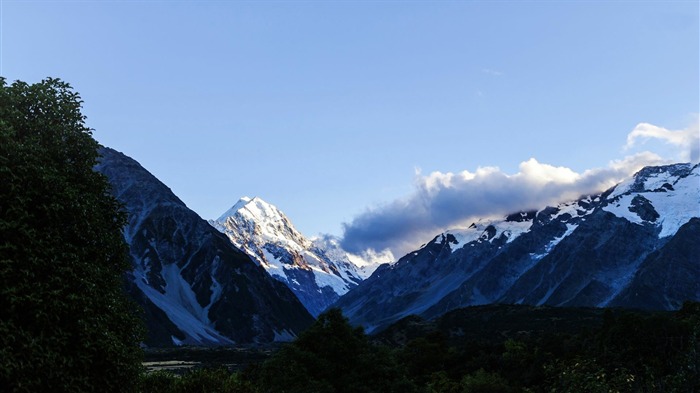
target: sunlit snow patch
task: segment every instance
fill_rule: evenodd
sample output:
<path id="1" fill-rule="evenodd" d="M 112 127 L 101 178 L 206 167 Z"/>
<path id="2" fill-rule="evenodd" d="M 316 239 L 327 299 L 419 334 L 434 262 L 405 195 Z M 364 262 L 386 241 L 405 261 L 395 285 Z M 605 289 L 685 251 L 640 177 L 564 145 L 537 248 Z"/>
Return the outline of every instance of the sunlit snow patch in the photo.
<path id="1" fill-rule="evenodd" d="M 637 213 L 631 210 L 633 198 L 637 195 L 641 195 L 649 201 L 661 218 L 653 223 L 661 227 L 659 237 L 661 238 L 674 235 L 682 225 L 689 221 L 693 217 L 700 217 L 700 166 L 696 166 L 686 177 L 672 176 L 667 172 L 651 174 L 643 180 L 643 191 L 632 191 L 636 178 L 631 179 L 620 184 L 608 198 L 610 203 L 602 209 L 640 225 L 646 223 Z"/>

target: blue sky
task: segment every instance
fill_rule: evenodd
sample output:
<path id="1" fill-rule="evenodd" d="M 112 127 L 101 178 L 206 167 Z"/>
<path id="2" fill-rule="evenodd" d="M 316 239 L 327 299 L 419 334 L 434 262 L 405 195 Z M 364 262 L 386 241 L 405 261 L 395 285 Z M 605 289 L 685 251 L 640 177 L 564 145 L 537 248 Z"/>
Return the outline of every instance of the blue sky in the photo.
<path id="1" fill-rule="evenodd" d="M 84 112 L 97 140 L 134 158 L 171 188 L 191 208 L 205 218 L 216 218 L 244 195 L 258 196 L 281 208 L 304 234 L 346 234 L 346 246 L 357 251 L 371 243 L 374 248 L 406 249 L 431 233 L 462 224 L 475 216 L 528 207 L 538 200 L 549 201 L 602 187 L 645 164 L 697 159 L 700 50 L 698 1 L 560 1 L 259 1 L 1 1 L 1 76 L 35 83 L 48 75 L 68 81 L 84 98 Z"/>

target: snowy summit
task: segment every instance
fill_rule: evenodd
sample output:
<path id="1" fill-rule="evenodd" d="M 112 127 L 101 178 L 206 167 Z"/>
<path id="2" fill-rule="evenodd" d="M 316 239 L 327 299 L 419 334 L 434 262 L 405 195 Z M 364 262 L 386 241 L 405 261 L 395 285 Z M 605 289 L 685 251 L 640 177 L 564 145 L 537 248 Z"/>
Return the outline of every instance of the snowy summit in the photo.
<path id="1" fill-rule="evenodd" d="M 299 232 L 284 213 L 274 206 L 257 197 L 243 197 L 215 221 L 210 221 L 211 225 L 226 235 L 234 245 L 249 255 L 273 277 L 284 283 L 296 294 L 312 315 L 317 315 L 365 278 L 368 273 L 350 261 L 347 255 L 337 247 L 337 243 L 327 241 L 311 241 Z"/>

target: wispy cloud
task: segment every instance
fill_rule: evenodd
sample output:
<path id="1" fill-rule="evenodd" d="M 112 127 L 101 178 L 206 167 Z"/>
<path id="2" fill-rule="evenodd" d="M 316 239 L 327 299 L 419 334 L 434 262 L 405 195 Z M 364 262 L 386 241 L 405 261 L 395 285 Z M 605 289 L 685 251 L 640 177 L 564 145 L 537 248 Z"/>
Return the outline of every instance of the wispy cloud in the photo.
<path id="1" fill-rule="evenodd" d="M 700 131 L 697 119 L 691 126 L 683 130 L 672 130 L 646 123 L 641 123 L 636 126 L 633 131 L 628 134 L 627 138 L 627 142 L 624 149 L 628 150 L 651 139 L 656 139 L 664 142 L 677 148 L 679 154 L 675 158 L 681 161 L 697 162 L 700 158 Z"/>
<path id="2" fill-rule="evenodd" d="M 677 148 L 678 156 L 670 160 L 648 151 L 638 152 L 610 162 L 606 167 L 590 169 L 579 173 L 569 168 L 542 163 L 533 158 L 520 163 L 518 173 L 508 174 L 496 167 L 479 167 L 474 172 L 466 170 L 458 173 L 434 172 L 424 176 L 417 170 L 413 193 L 406 197 L 382 205 L 369 208 L 350 222 L 343 224 L 344 232 L 342 247 L 351 252 L 361 252 L 367 249 L 380 250 L 390 249 L 394 255 L 401 256 L 445 230 L 466 225 L 478 217 L 507 214 L 573 199 L 585 195 L 604 191 L 645 166 L 665 164 L 683 157 L 698 161 L 698 129 L 696 123 L 687 130 L 671 131 L 648 124 L 639 124 L 628 136 L 625 148 L 629 151 L 640 139 L 655 138 L 671 144 Z"/>

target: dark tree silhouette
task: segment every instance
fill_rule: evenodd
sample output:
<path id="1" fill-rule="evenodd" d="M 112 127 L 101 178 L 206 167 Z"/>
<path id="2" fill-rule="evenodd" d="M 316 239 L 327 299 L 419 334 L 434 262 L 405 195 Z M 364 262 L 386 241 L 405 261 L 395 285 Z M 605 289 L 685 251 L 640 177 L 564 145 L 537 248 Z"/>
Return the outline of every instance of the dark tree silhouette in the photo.
<path id="1" fill-rule="evenodd" d="M 127 250 L 122 234 L 125 218 L 117 201 L 110 195 L 108 181 L 93 169 L 98 159 L 98 145 L 85 125 L 80 96 L 66 83 L 54 78 L 31 85 L 19 81 L 9 85 L 0 77 L 0 391 L 103 392 L 129 391 L 134 389 L 140 370 L 140 322 L 122 290 L 122 275 L 129 266 Z"/>

